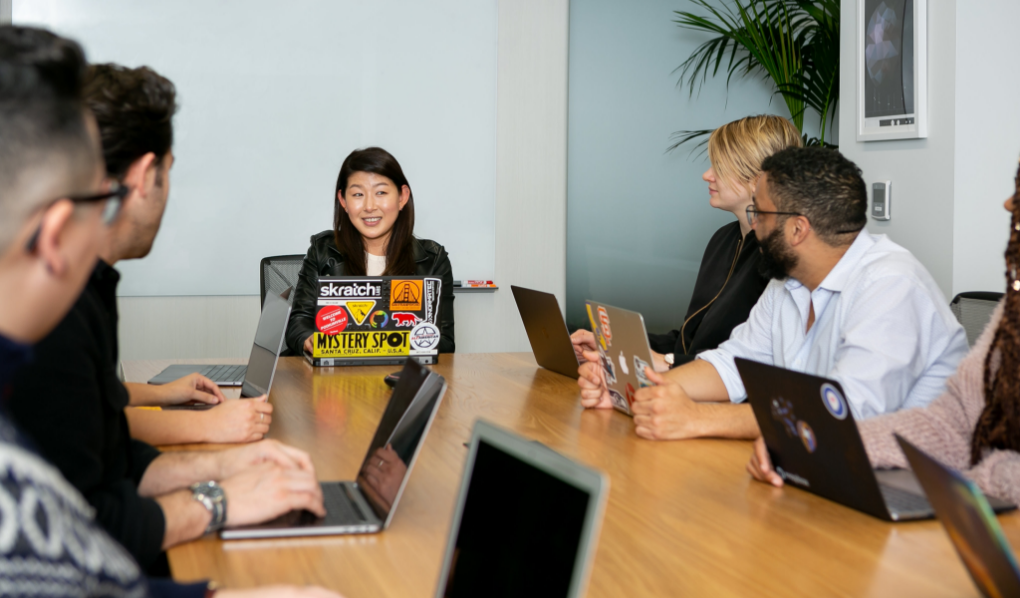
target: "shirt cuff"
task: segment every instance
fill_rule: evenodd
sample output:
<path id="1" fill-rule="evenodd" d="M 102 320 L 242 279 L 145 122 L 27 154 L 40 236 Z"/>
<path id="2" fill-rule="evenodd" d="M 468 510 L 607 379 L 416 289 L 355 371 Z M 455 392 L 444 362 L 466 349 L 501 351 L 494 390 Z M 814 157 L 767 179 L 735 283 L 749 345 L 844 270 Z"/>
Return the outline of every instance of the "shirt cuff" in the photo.
<path id="1" fill-rule="evenodd" d="M 720 376 L 726 388 L 728 396 L 731 402 L 736 403 L 743 403 L 746 399 L 746 392 L 743 384 L 735 365 L 734 357 L 717 349 L 698 354 L 697 359 L 705 360 L 713 366 Z"/>

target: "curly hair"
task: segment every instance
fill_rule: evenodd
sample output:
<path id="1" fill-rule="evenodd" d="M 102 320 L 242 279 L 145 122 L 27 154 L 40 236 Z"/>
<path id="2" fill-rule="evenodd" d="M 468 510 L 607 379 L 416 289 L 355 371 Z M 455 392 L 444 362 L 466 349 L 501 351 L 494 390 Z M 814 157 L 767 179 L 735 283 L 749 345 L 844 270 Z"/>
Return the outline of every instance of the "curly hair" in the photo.
<path id="1" fill-rule="evenodd" d="M 780 211 L 794 212 L 805 216 L 820 239 L 832 246 L 844 245 L 853 241 L 849 234 L 858 232 L 866 226 L 867 194 L 866 187 L 859 168 L 837 151 L 814 147 L 785 149 L 765 159 L 762 164 L 762 171 L 767 174 L 769 194 Z"/>
<path id="2" fill-rule="evenodd" d="M 148 67 L 128 68 L 113 63 L 89 65 L 84 86 L 84 100 L 95 116 L 100 132 L 107 173 L 120 180 L 137 159 L 151 152 L 160 160 L 171 150 L 173 141 L 172 118 L 177 109 L 175 85 Z"/>
<path id="3" fill-rule="evenodd" d="M 1015 189 L 1009 241 L 1005 252 L 1007 284 L 1003 316 L 997 328 L 985 360 L 984 373 L 984 384 L 986 405 L 974 429 L 971 445 L 971 461 L 974 466 L 980 461 L 986 449 L 1000 449 L 1020 451 L 1020 378 L 1020 295 L 1020 168 L 1015 179 Z M 994 367 L 993 356 L 998 356 L 998 368 Z"/>

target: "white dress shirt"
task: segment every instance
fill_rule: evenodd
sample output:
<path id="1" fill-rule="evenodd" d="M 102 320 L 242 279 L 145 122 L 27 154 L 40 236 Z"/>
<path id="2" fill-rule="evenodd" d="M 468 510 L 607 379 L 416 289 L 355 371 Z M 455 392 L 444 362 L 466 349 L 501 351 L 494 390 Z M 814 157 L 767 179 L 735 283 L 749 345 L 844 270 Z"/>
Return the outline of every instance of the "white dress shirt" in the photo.
<path id="1" fill-rule="evenodd" d="M 930 274 L 912 254 L 883 235 L 872 235 L 865 230 L 861 232 L 841 259 L 813 292 L 792 278 L 771 281 L 745 323 L 735 328 L 727 342 L 698 356 L 712 364 L 720 374 L 732 402 L 743 402 L 747 395 L 733 360 L 736 356 L 836 380 L 843 386 L 855 418 L 862 419 L 902 409 L 927 405 L 944 391 L 946 381 L 968 350 L 965 333 Z M 812 328 L 805 334 L 811 304 L 816 317 Z"/>

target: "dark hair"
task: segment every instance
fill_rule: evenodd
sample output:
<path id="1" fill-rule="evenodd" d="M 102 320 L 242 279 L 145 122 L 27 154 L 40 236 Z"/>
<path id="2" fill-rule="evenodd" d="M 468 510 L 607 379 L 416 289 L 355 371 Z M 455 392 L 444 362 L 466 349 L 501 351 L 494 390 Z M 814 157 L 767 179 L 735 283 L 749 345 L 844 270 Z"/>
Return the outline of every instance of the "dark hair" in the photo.
<path id="1" fill-rule="evenodd" d="M 971 441 L 971 461 L 974 466 L 981 460 L 985 449 L 998 449 L 1020 451 L 1020 285 L 1017 281 L 1020 277 L 1020 169 L 1015 180 L 1014 206 L 1011 219 L 1009 240 L 1005 254 L 1006 262 L 1006 290 L 1004 311 L 986 356 L 984 367 L 984 386 L 985 406 L 976 424 Z M 998 368 L 993 368 L 993 356 L 998 356 Z"/>
<path id="2" fill-rule="evenodd" d="M 99 158 L 89 131 L 81 94 L 86 62 L 82 48 L 76 43 L 41 29 L 0 25 L 0 248 L 5 247 L 28 215 L 51 197 L 35 197 L 19 189 L 31 169 L 46 170 L 38 176 L 58 180 L 63 193 L 85 190 L 72 188 L 85 184 L 92 176 Z"/>
<path id="3" fill-rule="evenodd" d="M 173 142 L 172 118 L 177 109 L 175 85 L 148 67 L 129 68 L 110 63 L 90 65 L 84 85 L 85 102 L 97 118 L 108 175 L 120 179 L 137 159 L 151 152 L 161 161 L 170 150 Z"/>
<path id="4" fill-rule="evenodd" d="M 866 223 L 867 196 L 866 187 L 859 167 L 836 151 L 814 147 L 784 149 L 765 159 L 762 164 L 762 171 L 768 175 L 768 191 L 779 211 L 794 212 L 804 215 L 821 240 L 833 246 L 842 245 L 853 241 L 847 235 L 862 230 Z"/>
<path id="5" fill-rule="evenodd" d="M 349 177 L 357 172 L 374 173 L 390 179 L 400 191 L 403 186 L 410 186 L 397 160 L 387 151 L 377 146 L 353 151 L 344 161 L 339 172 L 333 199 L 335 203 L 334 220 L 334 237 L 337 248 L 346 258 L 346 274 L 358 276 L 366 275 L 367 261 L 362 237 L 337 199 L 336 193 L 345 193 Z M 416 271 L 413 253 L 414 204 L 412 191 L 408 201 L 398 215 L 391 232 L 386 253 L 386 267 L 384 275 L 412 275 Z"/>

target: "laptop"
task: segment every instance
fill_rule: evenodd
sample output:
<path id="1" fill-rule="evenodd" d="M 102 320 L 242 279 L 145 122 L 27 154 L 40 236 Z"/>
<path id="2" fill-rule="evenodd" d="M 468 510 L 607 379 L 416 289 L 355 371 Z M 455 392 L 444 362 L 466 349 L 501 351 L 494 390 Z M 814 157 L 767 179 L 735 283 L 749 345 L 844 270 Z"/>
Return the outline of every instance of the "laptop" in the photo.
<path id="1" fill-rule="evenodd" d="M 275 371 L 276 361 L 284 347 L 284 338 L 291 308 L 289 298 L 293 286 L 278 296 L 274 293 L 267 294 L 263 307 L 249 359 L 248 365 L 193 365 L 181 364 L 169 366 L 147 382 L 151 384 L 158 385 L 169 383 L 189 374 L 198 373 L 205 376 L 220 386 L 242 386 L 242 397 L 256 397 L 267 393 Z M 249 368 L 256 369 L 249 378 Z M 266 389 L 253 395 L 259 389 Z"/>
<path id="2" fill-rule="evenodd" d="M 982 594 L 987 597 L 1020 596 L 1020 572 L 1017 562 L 988 502 L 975 483 L 943 465 L 898 435 L 896 438 L 925 491 L 939 519 L 945 528 L 962 561 Z"/>
<path id="3" fill-rule="evenodd" d="M 425 437 L 433 421 L 446 388 L 444 377 L 426 370 L 413 359 L 406 359 L 404 368 L 374 435 L 355 480 L 321 482 L 327 514 L 322 519 L 307 511 L 293 511 L 264 524 L 221 530 L 221 536 L 224 540 L 278 537 L 378 533 L 387 528 L 392 519 Z"/>
<path id="4" fill-rule="evenodd" d="M 609 479 L 602 474 L 567 458 L 537 442 L 529 441 L 484 421 L 476 421 L 436 591 L 436 598 L 473 597 L 575 598 L 584 594 L 609 488 Z"/>
<path id="5" fill-rule="evenodd" d="M 579 363 L 570 339 L 570 335 L 557 302 L 555 295 L 526 288 L 510 285 L 537 362 L 541 367 L 577 380 Z"/>
<path id="6" fill-rule="evenodd" d="M 631 408 L 636 390 L 640 388 L 653 385 L 645 373 L 645 367 L 652 367 L 653 362 L 647 334 L 641 314 L 588 300 L 585 304 L 595 337 L 605 382 L 614 408 L 629 415 L 633 415 Z"/>
<path id="7" fill-rule="evenodd" d="M 934 512 L 912 471 L 901 469 L 874 469 L 870 463 L 844 391 L 838 382 L 737 357 L 736 364 L 776 472 L 789 484 L 886 521 L 899 521 L 932 518 Z M 997 510 L 1011 509 L 1009 503 L 994 499 Z"/>
<path id="8" fill-rule="evenodd" d="M 402 365 L 408 356 L 422 364 L 436 363 L 441 335 L 439 320 L 442 279 L 428 277 L 323 277 L 318 279 L 318 296 L 316 304 L 316 331 L 313 336 L 313 352 L 305 354 L 306 361 L 315 366 Z"/>

